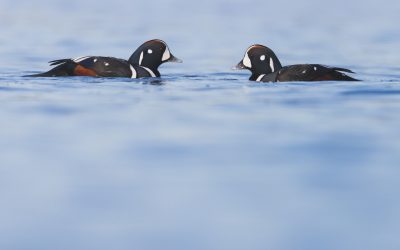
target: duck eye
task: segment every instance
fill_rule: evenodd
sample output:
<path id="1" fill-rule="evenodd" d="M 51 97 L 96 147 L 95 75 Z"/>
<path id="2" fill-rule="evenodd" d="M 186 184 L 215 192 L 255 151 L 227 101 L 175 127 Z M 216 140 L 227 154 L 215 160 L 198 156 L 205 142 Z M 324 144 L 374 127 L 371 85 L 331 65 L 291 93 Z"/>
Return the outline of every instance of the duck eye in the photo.
<path id="1" fill-rule="evenodd" d="M 152 54 L 153 52 L 154 51 L 150 49 L 146 52 L 148 52 L 148 54 Z"/>
<path id="2" fill-rule="evenodd" d="M 266 57 L 265 55 L 262 55 L 260 58 L 261 61 L 265 61 Z"/>

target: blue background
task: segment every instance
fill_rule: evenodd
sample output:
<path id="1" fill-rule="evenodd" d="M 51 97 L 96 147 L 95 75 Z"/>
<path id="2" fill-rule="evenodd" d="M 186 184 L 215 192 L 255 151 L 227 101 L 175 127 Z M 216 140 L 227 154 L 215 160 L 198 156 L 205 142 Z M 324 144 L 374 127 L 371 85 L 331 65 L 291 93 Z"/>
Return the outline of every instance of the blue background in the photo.
<path id="1" fill-rule="evenodd" d="M 400 57 L 399 2 L 394 0 L 316 1 L 225 1 L 219 0 L 187 1 L 113 1 L 1 0 L 0 5 L 0 190 L 0 249 L 139 249 L 143 250 L 164 249 L 243 249 L 250 250 L 281 249 L 400 250 L 400 202 L 399 198 L 400 134 Z M 166 40 L 173 54 L 184 60 L 184 64 L 168 64 L 161 67 L 162 81 L 83 78 L 41 79 L 21 78 L 25 74 L 48 70 L 47 61 L 85 55 L 100 55 L 127 58 L 142 42 L 154 38 Z M 230 70 L 242 57 L 247 47 L 255 43 L 267 45 L 276 52 L 283 65 L 299 63 L 318 63 L 351 68 L 363 82 L 353 83 L 253 83 L 248 81 L 249 72 L 235 72 Z"/>

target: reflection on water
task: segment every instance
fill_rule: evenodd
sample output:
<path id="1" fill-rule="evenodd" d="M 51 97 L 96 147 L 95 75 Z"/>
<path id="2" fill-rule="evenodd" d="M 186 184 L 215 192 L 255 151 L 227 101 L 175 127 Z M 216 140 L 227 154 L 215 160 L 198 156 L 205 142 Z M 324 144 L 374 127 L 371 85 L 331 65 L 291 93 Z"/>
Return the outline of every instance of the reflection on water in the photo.
<path id="1" fill-rule="evenodd" d="M 3 202 L 0 211 L 0 249 L 325 249 L 399 249 L 400 202 L 398 196 L 400 119 L 398 113 L 400 106 L 400 60 L 398 56 L 400 35 L 396 24 L 398 1 L 389 0 L 384 4 L 371 1 L 329 2 L 330 11 L 313 11 L 328 3 L 312 0 L 300 2 L 232 1 L 208 1 L 194 2 L 178 0 L 157 3 L 116 1 L 105 3 L 91 1 L 4 1 L 0 3 L 1 36 L 0 43 L 0 147 L 0 196 Z M 38 78 L 23 78 L 22 75 L 48 70 L 46 62 L 55 59 L 90 54 L 127 58 L 142 41 L 156 37 L 165 39 L 178 57 L 184 59 L 185 64 L 161 66 L 162 79 Z M 230 67 L 242 57 L 245 49 L 252 43 L 263 43 L 275 49 L 283 64 L 302 63 L 322 63 L 354 69 L 364 81 L 355 83 L 254 83 L 247 81 L 249 72 L 229 72 Z"/>

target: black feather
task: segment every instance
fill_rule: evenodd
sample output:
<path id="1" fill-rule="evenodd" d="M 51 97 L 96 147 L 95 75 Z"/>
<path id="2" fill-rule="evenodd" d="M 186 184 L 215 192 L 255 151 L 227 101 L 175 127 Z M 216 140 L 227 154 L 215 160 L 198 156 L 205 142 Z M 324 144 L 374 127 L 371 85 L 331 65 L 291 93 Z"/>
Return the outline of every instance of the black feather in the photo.
<path id="1" fill-rule="evenodd" d="M 73 62 L 73 60 L 71 59 L 60 59 L 58 60 L 54 60 L 49 62 L 50 66 L 55 66 L 71 62 Z"/>
<path id="2" fill-rule="evenodd" d="M 356 73 L 351 70 L 343 68 L 339 68 L 335 67 L 336 68 L 332 68 L 332 69 L 337 71 L 351 73 Z"/>

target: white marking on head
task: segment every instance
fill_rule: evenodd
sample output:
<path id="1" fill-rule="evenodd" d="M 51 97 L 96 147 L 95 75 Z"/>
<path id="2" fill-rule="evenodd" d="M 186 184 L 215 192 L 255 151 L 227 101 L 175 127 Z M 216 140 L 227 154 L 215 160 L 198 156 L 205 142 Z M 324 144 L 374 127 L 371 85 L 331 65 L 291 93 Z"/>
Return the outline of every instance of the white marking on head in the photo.
<path id="1" fill-rule="evenodd" d="M 108 62 L 104 62 L 105 67 L 106 66 L 109 66 L 109 63 Z"/>
<path id="2" fill-rule="evenodd" d="M 94 62 L 95 64 L 98 60 L 96 57 L 94 60 Z"/>
<path id="3" fill-rule="evenodd" d="M 307 71 L 308 70 L 305 70 L 301 73 L 305 74 Z"/>
<path id="4" fill-rule="evenodd" d="M 259 76 L 256 81 L 258 82 L 262 82 L 261 81 L 265 75 L 266 74 L 263 74 Z"/>
<path id="5" fill-rule="evenodd" d="M 272 72 L 276 71 L 275 70 L 274 67 L 274 63 L 272 58 L 270 58 L 270 67 Z"/>
<path id="6" fill-rule="evenodd" d="M 141 52 L 139 60 L 139 65 L 141 65 L 143 60 L 143 56 L 144 54 L 145 53 Z"/>
<path id="7" fill-rule="evenodd" d="M 148 49 L 148 54 L 152 54 L 153 52 L 153 50 L 152 49 Z"/>
<path id="8" fill-rule="evenodd" d="M 262 55 L 260 58 L 261 61 L 265 61 L 266 57 L 265 55 Z"/>
<path id="9" fill-rule="evenodd" d="M 317 71 L 317 67 L 314 67 L 314 71 Z"/>
<path id="10" fill-rule="evenodd" d="M 252 64 L 248 54 L 248 53 L 247 51 L 243 60 L 243 65 L 249 68 L 252 68 Z"/>
<path id="11" fill-rule="evenodd" d="M 162 62 L 164 62 L 170 59 L 171 58 L 171 54 L 169 49 L 166 45 L 166 48 L 163 55 L 162 60 Z"/>
<path id="12" fill-rule="evenodd" d="M 165 48 L 166 48 L 163 55 L 162 60 L 162 62 L 164 62 L 170 59 L 171 57 L 171 53 L 168 46 L 164 41 L 157 39 L 155 40 L 163 44 L 164 44 Z"/>
<path id="13" fill-rule="evenodd" d="M 137 73 L 133 66 L 131 64 L 130 67 L 132 73 L 131 78 L 137 78 Z"/>

